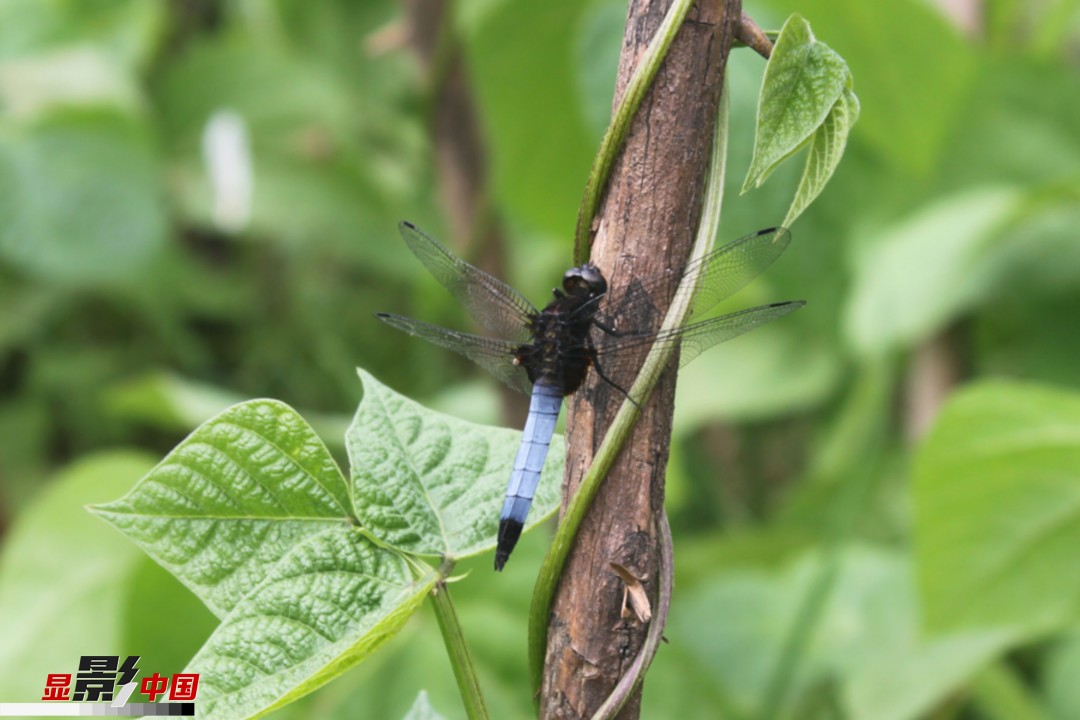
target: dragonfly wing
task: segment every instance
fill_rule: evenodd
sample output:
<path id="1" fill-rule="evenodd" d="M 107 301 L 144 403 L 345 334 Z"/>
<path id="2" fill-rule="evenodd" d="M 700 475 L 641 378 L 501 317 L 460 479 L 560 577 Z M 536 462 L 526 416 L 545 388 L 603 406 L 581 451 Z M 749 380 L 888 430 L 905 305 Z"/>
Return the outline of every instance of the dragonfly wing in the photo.
<path id="1" fill-rule="evenodd" d="M 680 367 L 687 364 L 701 353 L 715 345 L 737 337 L 751 330 L 797 310 L 806 304 L 802 301 L 793 301 L 770 304 L 749 309 L 700 322 L 670 333 L 661 333 L 657 338 L 657 342 L 668 342 L 672 340 L 680 343 Z"/>
<path id="2" fill-rule="evenodd" d="M 402 316 L 378 312 L 377 317 L 387 324 L 398 329 L 437 345 L 461 354 L 479 365 L 504 383 L 517 390 L 526 394 L 531 394 L 532 385 L 524 368 L 515 362 L 516 353 L 521 344 L 510 341 L 485 337 L 456 331 Z"/>
<path id="3" fill-rule="evenodd" d="M 596 349 L 596 360 L 606 374 L 619 384 L 632 382 L 633 375 L 644 360 L 644 350 L 656 344 L 663 345 L 680 344 L 680 366 L 687 364 L 702 352 L 717 344 L 731 339 L 773 320 L 788 314 L 804 306 L 804 302 L 796 301 L 765 305 L 707 320 L 684 327 L 657 333 L 630 334 L 614 337 L 596 331 L 593 336 Z"/>
<path id="4" fill-rule="evenodd" d="M 689 318 L 699 316 L 746 285 L 780 256 L 790 242 L 790 231 L 779 226 L 747 235 L 717 249 L 680 271 L 667 271 L 631 281 L 620 291 L 609 293 L 603 304 L 602 315 L 616 324 L 644 333 L 656 330 L 663 318 L 657 307 L 668 297 L 693 293 Z M 684 276 L 693 273 L 698 275 L 697 287 L 676 289 Z"/>
<path id="5" fill-rule="evenodd" d="M 457 257 L 445 247 L 410 223 L 400 222 L 399 230 L 408 247 L 438 281 L 446 288 L 480 325 L 495 334 L 523 343 L 529 340 L 528 324 L 538 311 L 530 302 L 509 286 L 491 275 Z"/>
<path id="6" fill-rule="evenodd" d="M 698 316 L 744 287 L 777 259 L 789 245 L 791 236 L 786 228 L 778 227 L 759 231 L 743 237 L 715 250 L 686 271 L 691 271 L 700 266 L 701 270 L 691 305 L 690 317 Z"/>

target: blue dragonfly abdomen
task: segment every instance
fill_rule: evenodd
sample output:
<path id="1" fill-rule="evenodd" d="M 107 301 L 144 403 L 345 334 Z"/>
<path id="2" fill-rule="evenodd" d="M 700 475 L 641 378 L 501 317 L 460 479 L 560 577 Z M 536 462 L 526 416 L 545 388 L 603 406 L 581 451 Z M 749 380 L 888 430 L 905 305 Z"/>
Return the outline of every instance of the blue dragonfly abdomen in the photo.
<path id="1" fill-rule="evenodd" d="M 500 518 L 495 563 L 495 570 L 501 570 L 517 542 L 526 520 L 548 452 L 562 404 L 564 393 L 562 389 L 539 381 L 533 388 L 528 416 L 513 468 Z"/>

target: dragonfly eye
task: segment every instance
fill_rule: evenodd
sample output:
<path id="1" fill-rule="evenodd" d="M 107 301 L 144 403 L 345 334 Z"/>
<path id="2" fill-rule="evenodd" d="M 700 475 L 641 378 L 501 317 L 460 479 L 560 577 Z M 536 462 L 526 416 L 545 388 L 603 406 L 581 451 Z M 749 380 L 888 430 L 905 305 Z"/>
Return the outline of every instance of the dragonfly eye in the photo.
<path id="1" fill-rule="evenodd" d="M 563 288 L 567 293 L 576 294 L 582 293 L 594 296 L 604 294 L 607 290 L 607 283 L 600 270 L 595 265 L 586 264 L 578 267 L 572 268 L 565 273 L 563 279 Z"/>

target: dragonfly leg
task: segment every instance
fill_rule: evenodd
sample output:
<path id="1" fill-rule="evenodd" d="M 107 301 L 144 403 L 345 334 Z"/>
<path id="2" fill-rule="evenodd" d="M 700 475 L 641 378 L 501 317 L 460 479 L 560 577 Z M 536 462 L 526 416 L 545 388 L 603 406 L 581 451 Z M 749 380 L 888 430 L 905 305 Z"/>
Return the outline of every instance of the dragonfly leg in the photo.
<path id="1" fill-rule="evenodd" d="M 622 387 L 606 375 L 600 363 L 596 350 L 591 341 L 588 341 L 586 349 L 594 368 L 601 379 L 617 390 L 627 399 L 640 409 L 639 403 Z"/>
<path id="2" fill-rule="evenodd" d="M 594 318 L 592 322 L 595 326 L 606 334 L 613 337 L 623 337 L 628 334 L 616 330 L 614 327 L 603 322 L 599 318 Z"/>

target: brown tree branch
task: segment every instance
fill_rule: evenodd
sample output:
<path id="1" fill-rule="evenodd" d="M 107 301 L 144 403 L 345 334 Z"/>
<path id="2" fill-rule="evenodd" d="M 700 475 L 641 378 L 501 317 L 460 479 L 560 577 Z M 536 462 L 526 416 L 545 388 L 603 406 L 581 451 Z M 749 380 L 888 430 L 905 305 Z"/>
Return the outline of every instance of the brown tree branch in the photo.
<path id="1" fill-rule="evenodd" d="M 609 564 L 618 563 L 643 580 L 651 602 L 657 604 L 658 516 L 662 511 L 675 382 L 671 369 L 660 380 L 629 441 L 597 495 L 572 550 L 552 608 L 541 697 L 542 718 L 589 718 L 605 701 L 638 654 L 648 629 L 634 617 L 621 617 L 624 584 Z M 635 118 L 597 219 L 592 258 L 614 287 L 632 278 L 683 265 L 686 261 L 702 209 L 703 191 L 727 58 L 741 19 L 740 0 L 700 0 L 679 32 L 652 87 Z M 570 399 L 568 419 L 569 444 L 564 499 L 574 492 L 622 398 L 591 376 L 585 388 Z M 620 98 L 637 62 L 661 22 L 670 3 L 665 0 L 631 0 L 618 76 L 616 98 Z M 639 717 L 641 690 L 631 695 L 618 718 Z"/>
<path id="2" fill-rule="evenodd" d="M 767 35 L 746 12 L 742 12 L 736 32 L 736 39 L 752 49 L 766 59 L 770 58 L 773 46 L 772 42 Z"/>

